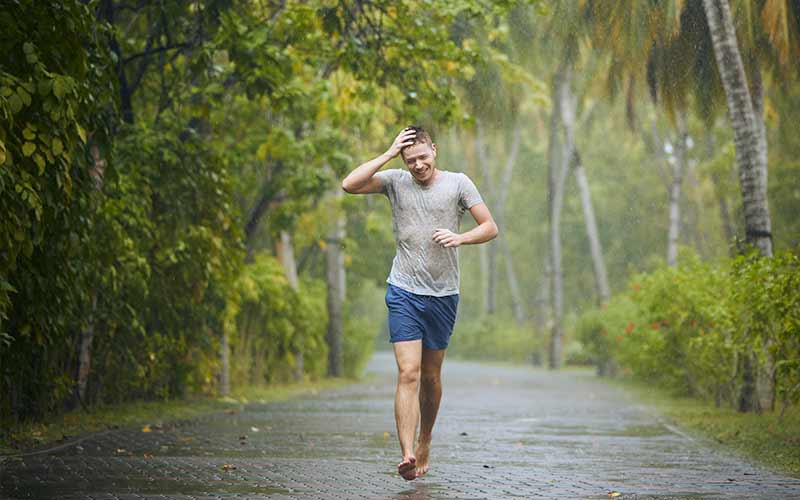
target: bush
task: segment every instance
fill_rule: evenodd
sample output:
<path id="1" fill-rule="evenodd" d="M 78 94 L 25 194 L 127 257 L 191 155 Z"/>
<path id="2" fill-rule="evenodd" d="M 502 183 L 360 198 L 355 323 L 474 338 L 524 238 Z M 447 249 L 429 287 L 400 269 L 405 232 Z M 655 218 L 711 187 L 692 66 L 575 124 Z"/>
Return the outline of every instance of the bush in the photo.
<path id="1" fill-rule="evenodd" d="M 348 291 L 349 298 L 346 303 L 346 309 L 343 345 L 343 353 L 344 373 L 346 377 L 356 378 L 360 377 L 370 357 L 374 350 L 376 337 L 383 328 L 386 321 L 386 307 L 384 301 L 385 288 L 369 280 L 362 280 L 357 288 L 352 286 Z"/>
<path id="2" fill-rule="evenodd" d="M 613 367 L 620 365 L 624 373 L 671 389 L 681 394 L 735 404 L 743 382 L 743 359 L 750 358 L 754 364 L 764 407 L 778 396 L 787 405 L 800 399 L 800 271 L 798 252 L 794 250 L 768 259 L 751 254 L 714 265 L 700 262 L 696 256 L 686 255 L 676 267 L 662 267 L 650 273 L 636 275 L 631 280 L 628 292 L 614 297 L 605 308 L 584 313 L 576 325 L 578 337 L 591 354 L 601 373 L 614 373 Z"/>
<path id="3" fill-rule="evenodd" d="M 228 300 L 225 315 L 225 330 L 228 337 L 230 353 L 230 376 L 232 385 L 263 384 L 289 381 L 296 377 L 299 368 L 297 355 L 303 354 L 303 373 L 313 377 L 321 376 L 325 372 L 327 349 L 324 339 L 326 322 L 324 289 L 317 284 L 305 285 L 297 292 L 290 286 L 280 263 L 270 255 L 258 254 L 252 263 L 245 266 L 241 275 L 234 285 Z"/>

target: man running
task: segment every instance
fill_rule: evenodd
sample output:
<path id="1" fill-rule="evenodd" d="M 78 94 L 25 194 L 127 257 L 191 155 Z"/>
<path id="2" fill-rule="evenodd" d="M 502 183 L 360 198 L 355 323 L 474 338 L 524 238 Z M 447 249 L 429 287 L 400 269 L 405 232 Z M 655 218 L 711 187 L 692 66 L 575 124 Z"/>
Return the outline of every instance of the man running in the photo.
<path id="1" fill-rule="evenodd" d="M 459 272 L 457 246 L 487 242 L 497 235 L 498 229 L 488 209 L 473 183 L 465 174 L 438 170 L 436 166 L 437 149 L 426 130 L 413 126 L 402 130 L 385 153 L 355 168 L 342 182 L 343 190 L 353 194 L 383 193 L 389 198 L 392 209 L 393 230 L 396 243 L 396 253 L 387 283 L 386 302 L 389 312 L 389 329 L 398 368 L 398 376 L 395 400 L 395 416 L 402 457 L 397 467 L 399 473 L 405 480 L 412 480 L 428 472 L 432 431 L 441 399 L 441 367 L 454 325 L 459 296 Z M 476 227 L 462 234 L 458 232 L 462 214 L 468 210 L 477 223 Z M 399 154 L 407 169 L 378 170 Z M 416 449 L 413 445 L 418 422 L 419 432 Z"/>

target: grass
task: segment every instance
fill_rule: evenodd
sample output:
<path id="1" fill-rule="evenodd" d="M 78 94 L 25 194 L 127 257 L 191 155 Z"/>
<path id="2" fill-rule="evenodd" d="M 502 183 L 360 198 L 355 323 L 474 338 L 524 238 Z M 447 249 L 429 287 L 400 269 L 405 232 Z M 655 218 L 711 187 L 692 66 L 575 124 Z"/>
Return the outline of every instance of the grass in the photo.
<path id="1" fill-rule="evenodd" d="M 192 418 L 241 407 L 249 403 L 263 403 L 285 400 L 306 395 L 314 395 L 323 390 L 340 387 L 355 381 L 351 379 L 338 378 L 305 383 L 245 387 L 234 390 L 230 396 L 221 398 L 203 398 L 163 401 L 136 401 L 117 405 L 99 406 L 84 410 L 78 410 L 53 417 L 44 421 L 20 423 L 0 435 L 0 455 L 11 455 L 35 448 L 51 445 L 55 445 L 81 435 L 125 427 L 138 426 Z"/>
<path id="2" fill-rule="evenodd" d="M 796 405 L 787 409 L 782 419 L 779 412 L 765 412 L 760 415 L 749 413 L 741 413 L 729 407 L 716 407 L 713 403 L 691 398 L 674 396 L 664 389 L 655 388 L 640 382 L 629 380 L 613 381 L 632 393 L 641 401 L 653 406 L 666 419 L 693 434 L 709 438 L 718 443 L 724 448 L 737 452 L 759 463 L 796 477 L 800 477 L 800 408 Z"/>

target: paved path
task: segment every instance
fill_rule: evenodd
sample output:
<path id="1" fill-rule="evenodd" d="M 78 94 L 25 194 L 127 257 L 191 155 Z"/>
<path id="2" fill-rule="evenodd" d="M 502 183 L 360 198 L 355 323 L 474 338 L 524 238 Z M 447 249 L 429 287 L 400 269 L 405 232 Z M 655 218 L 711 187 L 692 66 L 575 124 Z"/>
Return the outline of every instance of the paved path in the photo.
<path id="1" fill-rule="evenodd" d="M 613 491 L 622 499 L 724 498 L 729 499 L 800 498 L 800 481 L 766 471 L 665 426 L 652 413 L 618 390 L 587 375 L 446 361 L 444 377 L 445 394 L 434 437 L 431 473 L 423 479 L 407 483 L 393 472 L 399 457 L 392 412 L 394 364 L 390 354 L 378 353 L 370 365 L 373 381 L 308 398 L 246 407 L 244 411 L 171 424 L 144 434 L 139 427 L 102 433 L 56 451 L 0 463 L 0 498 L 117 499 L 337 499 L 426 500 L 551 498 L 566 499 L 607 499 Z"/>

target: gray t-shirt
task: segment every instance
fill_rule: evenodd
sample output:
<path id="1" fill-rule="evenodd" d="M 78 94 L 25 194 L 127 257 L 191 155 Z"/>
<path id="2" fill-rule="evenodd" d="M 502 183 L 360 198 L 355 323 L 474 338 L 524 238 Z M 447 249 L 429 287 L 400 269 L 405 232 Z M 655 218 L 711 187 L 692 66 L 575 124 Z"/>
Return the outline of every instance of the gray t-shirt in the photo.
<path id="1" fill-rule="evenodd" d="M 465 174 L 439 170 L 439 177 L 429 186 L 422 186 L 415 181 L 409 171 L 401 169 L 389 169 L 375 174 L 382 182 L 384 191 L 391 203 L 393 228 L 396 244 L 396 254 L 387 282 L 415 294 L 435 296 L 445 296 L 459 293 L 459 272 L 457 247 L 444 248 L 433 240 L 435 230 L 441 228 L 457 233 L 463 213 L 473 206 L 483 202 L 474 184 Z"/>

